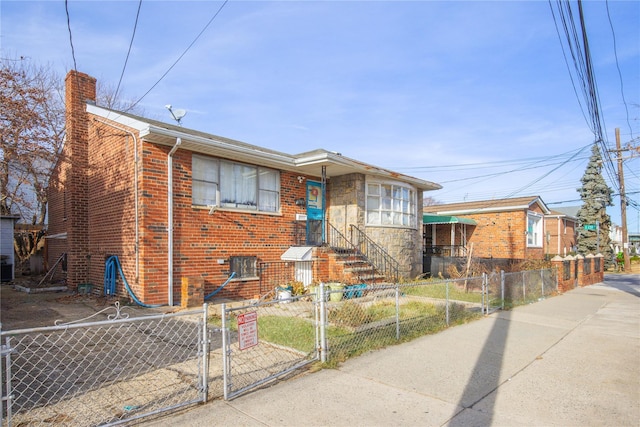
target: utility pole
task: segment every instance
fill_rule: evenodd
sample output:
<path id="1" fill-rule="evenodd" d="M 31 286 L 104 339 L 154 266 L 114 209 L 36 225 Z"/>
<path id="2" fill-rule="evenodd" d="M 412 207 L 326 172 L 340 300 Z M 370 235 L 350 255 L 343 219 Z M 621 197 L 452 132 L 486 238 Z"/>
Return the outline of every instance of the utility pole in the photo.
<path id="1" fill-rule="evenodd" d="M 626 198 L 624 182 L 623 166 L 623 162 L 620 137 L 620 128 L 615 128 L 616 146 L 616 151 L 618 166 L 618 176 L 620 191 L 620 199 L 622 235 L 622 249 L 624 260 L 624 271 L 628 273 L 630 270 L 630 261 L 628 251 L 628 245 L 627 241 L 628 239 L 626 211 Z"/>

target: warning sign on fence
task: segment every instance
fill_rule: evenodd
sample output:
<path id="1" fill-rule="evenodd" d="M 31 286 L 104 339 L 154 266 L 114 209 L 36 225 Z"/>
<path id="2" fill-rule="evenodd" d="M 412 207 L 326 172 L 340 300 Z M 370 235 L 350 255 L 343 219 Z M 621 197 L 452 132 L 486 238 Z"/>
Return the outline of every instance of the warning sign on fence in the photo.
<path id="1" fill-rule="evenodd" d="M 242 314 L 237 316 L 239 346 L 240 350 L 244 350 L 258 344 L 257 319 L 257 311 Z"/>

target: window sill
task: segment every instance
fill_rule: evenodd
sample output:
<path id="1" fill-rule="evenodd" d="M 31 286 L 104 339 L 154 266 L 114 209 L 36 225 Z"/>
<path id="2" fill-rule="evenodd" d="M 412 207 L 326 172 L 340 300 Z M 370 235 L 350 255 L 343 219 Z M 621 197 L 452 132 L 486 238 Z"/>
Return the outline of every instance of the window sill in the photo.
<path id="1" fill-rule="evenodd" d="M 395 225 L 391 224 L 382 225 L 380 224 L 366 224 L 365 227 L 370 228 L 385 228 L 402 229 L 417 230 L 418 228 L 414 226 Z"/>
<path id="2" fill-rule="evenodd" d="M 241 282 L 252 281 L 256 281 L 260 279 L 259 276 L 251 276 L 247 277 L 234 277 L 232 280 L 231 278 L 231 282 Z"/>
<path id="3" fill-rule="evenodd" d="M 281 212 L 275 212 L 261 211 L 254 209 L 245 209 L 234 207 L 219 207 L 214 210 L 213 215 L 216 212 L 228 212 L 250 214 L 254 214 L 274 216 L 283 216 Z M 192 205 L 192 208 L 196 210 L 201 210 L 210 211 L 211 208 L 207 206 L 196 205 Z"/>

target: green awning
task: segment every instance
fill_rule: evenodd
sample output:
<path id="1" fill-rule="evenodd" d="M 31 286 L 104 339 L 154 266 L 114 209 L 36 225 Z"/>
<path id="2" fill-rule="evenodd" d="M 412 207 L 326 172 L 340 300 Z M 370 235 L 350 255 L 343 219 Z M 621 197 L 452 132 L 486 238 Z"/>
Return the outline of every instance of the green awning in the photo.
<path id="1" fill-rule="evenodd" d="M 455 224 L 478 225 L 474 220 L 467 218 L 462 218 L 454 216 L 446 215 L 427 214 L 423 214 L 423 224 L 428 224 L 432 225 L 441 224 Z"/>

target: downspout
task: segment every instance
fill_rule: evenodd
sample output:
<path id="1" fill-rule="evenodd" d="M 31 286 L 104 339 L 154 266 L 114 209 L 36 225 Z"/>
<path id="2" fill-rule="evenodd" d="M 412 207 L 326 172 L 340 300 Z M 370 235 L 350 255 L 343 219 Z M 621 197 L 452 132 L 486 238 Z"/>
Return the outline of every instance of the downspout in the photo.
<path id="1" fill-rule="evenodd" d="M 173 307 L 173 229 L 173 156 L 175 152 L 181 144 L 181 138 L 178 137 L 175 144 L 168 154 L 168 231 L 168 305 Z"/>
<path id="2" fill-rule="evenodd" d="M 140 260 L 139 251 L 139 209 L 138 186 L 138 163 L 139 161 L 137 147 L 137 139 L 134 133 L 126 129 L 114 125 L 105 121 L 95 118 L 94 120 L 101 123 L 126 133 L 130 135 L 133 140 L 134 162 L 134 195 L 135 235 L 135 283 L 139 284 L 139 258 Z"/>

